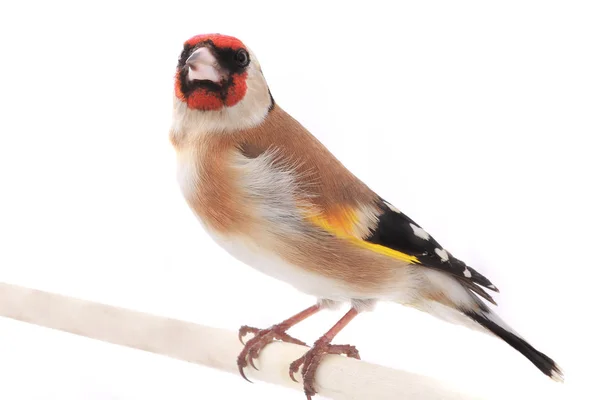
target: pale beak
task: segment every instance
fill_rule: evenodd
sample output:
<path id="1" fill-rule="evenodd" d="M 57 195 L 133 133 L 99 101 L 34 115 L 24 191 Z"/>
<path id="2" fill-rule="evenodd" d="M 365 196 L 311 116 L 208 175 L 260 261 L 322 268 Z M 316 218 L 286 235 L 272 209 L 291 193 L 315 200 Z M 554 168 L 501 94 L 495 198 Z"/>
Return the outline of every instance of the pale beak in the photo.
<path id="1" fill-rule="evenodd" d="M 189 80 L 207 80 L 218 83 L 224 78 L 224 75 L 217 60 L 209 49 L 205 47 L 201 47 L 193 52 L 186 61 L 186 66 L 189 68 L 188 75 Z"/>

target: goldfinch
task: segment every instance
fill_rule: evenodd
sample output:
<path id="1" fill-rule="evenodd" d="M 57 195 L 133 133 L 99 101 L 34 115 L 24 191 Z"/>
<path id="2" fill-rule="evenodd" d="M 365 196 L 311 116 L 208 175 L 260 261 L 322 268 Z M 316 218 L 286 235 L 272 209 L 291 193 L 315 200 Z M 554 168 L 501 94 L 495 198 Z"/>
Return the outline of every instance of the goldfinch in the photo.
<path id="1" fill-rule="evenodd" d="M 185 200 L 204 228 L 217 244 L 239 260 L 316 298 L 315 304 L 284 321 L 265 329 L 241 326 L 240 339 L 250 331 L 255 336 L 247 342 L 237 361 L 241 375 L 267 344 L 275 340 L 305 344 L 285 333 L 289 328 L 326 307 L 347 303 L 351 308 L 339 322 L 315 342 L 305 355 L 290 365 L 290 378 L 300 369 L 307 399 L 316 394 L 314 378 L 320 359 L 328 353 L 360 358 L 354 346 L 331 344 L 333 338 L 356 316 L 380 301 L 394 302 L 423 311 L 450 322 L 461 324 L 499 337 L 528 359 L 542 372 L 557 381 L 563 381 L 563 372 L 553 360 L 536 349 L 507 325 L 486 303 L 497 304 L 486 290 L 499 291 L 487 278 L 454 256 L 415 221 L 373 191 L 353 174 L 306 129 L 275 102 L 255 54 L 237 38 L 220 34 L 202 34 L 185 41 L 176 69 L 174 80 L 174 104 L 169 138 L 177 157 L 177 178 Z"/>

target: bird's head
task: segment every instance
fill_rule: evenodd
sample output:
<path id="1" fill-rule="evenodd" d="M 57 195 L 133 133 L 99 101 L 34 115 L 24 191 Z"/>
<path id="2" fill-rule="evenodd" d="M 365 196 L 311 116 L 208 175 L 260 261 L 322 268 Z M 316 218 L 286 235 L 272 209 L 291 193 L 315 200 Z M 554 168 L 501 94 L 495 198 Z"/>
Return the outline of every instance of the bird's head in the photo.
<path id="1" fill-rule="evenodd" d="M 192 37 L 185 42 L 177 65 L 175 77 L 175 125 L 179 124 L 179 130 L 190 124 L 197 129 L 226 131 L 254 126 L 260 122 L 274 105 L 273 100 L 257 59 L 249 48 L 237 38 L 220 34 L 203 34 Z"/>

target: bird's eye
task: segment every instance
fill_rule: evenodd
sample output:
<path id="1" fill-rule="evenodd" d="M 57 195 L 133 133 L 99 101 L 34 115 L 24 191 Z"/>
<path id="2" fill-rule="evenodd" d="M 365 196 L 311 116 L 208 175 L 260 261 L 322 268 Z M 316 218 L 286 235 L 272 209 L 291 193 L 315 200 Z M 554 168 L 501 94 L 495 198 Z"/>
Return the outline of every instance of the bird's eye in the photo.
<path id="1" fill-rule="evenodd" d="M 242 49 L 241 49 L 236 52 L 234 57 L 235 61 L 239 67 L 246 67 L 249 63 L 249 56 L 246 50 Z"/>

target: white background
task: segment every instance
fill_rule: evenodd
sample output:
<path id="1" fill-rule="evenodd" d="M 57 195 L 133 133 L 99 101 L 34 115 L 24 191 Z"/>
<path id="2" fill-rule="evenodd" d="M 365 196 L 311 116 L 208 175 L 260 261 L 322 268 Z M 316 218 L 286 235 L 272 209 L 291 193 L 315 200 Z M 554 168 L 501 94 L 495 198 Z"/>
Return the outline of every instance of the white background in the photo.
<path id="1" fill-rule="evenodd" d="M 335 341 L 356 344 L 365 360 L 427 374 L 496 398 L 599 398 L 592 380 L 598 380 L 598 285 L 600 258 L 598 243 L 600 96 L 600 12 L 596 1 L 450 1 L 393 2 L 279 2 L 198 0 L 157 5 L 147 2 L 5 2 L 0 8 L 0 281 L 8 282 L 234 330 L 244 323 L 267 327 L 312 304 L 312 299 L 235 261 L 208 239 L 183 201 L 174 178 L 174 155 L 168 141 L 173 73 L 183 41 L 198 33 L 219 32 L 237 36 L 257 53 L 277 103 L 303 123 L 360 178 L 431 232 L 438 240 L 500 287 L 498 312 L 532 344 L 558 361 L 567 374 L 563 386 L 549 380 L 522 356 L 500 341 L 395 305 L 381 304 L 375 312 L 359 316 Z M 263 384 L 250 385 L 238 376 L 0 318 L 0 399 L 111 399 L 301 399 L 303 394 Z M 311 343 L 341 316 L 342 310 L 322 313 L 291 331 Z"/>

